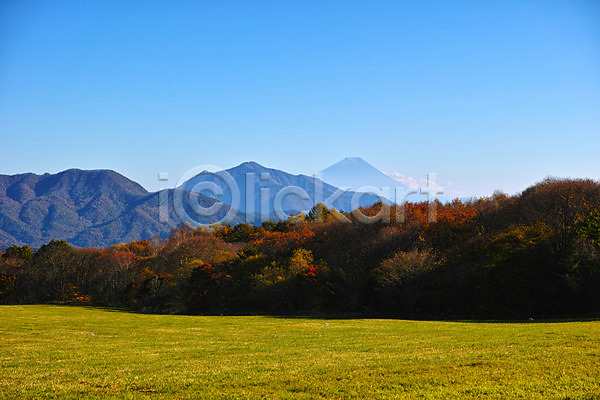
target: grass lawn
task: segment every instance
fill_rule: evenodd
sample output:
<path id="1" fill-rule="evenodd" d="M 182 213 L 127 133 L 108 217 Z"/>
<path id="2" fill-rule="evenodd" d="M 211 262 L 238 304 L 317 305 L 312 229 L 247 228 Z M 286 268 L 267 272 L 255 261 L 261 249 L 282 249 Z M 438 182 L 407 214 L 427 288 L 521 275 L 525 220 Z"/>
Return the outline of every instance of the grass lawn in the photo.
<path id="1" fill-rule="evenodd" d="M 600 322 L 528 323 L 473 323 L 388 320 L 281 318 L 259 316 L 237 317 L 211 317 L 147 315 L 85 307 L 51 306 L 0 306 L 0 398 L 142 398 L 379 398 L 600 398 Z"/>

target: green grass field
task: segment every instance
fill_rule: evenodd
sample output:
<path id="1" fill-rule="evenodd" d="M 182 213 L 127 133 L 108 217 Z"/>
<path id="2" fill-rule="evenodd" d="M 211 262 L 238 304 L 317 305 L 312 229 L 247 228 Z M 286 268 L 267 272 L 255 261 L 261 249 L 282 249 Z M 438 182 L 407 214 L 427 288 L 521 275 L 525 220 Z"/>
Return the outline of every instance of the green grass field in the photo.
<path id="1" fill-rule="evenodd" d="M 93 308 L 60 306 L 0 306 L 0 398 L 142 398 L 433 398 L 600 398 L 600 322 L 528 323 L 473 323 L 388 320 L 281 318 L 259 316 L 239 317 L 211 317 L 148 315 Z"/>

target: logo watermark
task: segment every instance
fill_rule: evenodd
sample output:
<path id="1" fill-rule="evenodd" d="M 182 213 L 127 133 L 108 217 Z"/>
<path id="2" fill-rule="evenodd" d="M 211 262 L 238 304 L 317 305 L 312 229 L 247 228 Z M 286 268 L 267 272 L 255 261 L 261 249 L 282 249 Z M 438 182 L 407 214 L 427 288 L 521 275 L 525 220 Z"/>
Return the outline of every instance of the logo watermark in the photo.
<path id="1" fill-rule="evenodd" d="M 229 223 L 239 223 L 258 224 L 268 220 L 289 220 L 300 213 L 306 214 L 316 205 L 320 203 L 329 209 L 335 209 L 342 212 L 332 213 L 333 217 L 341 222 L 353 222 L 348 216 L 350 212 L 354 221 L 362 223 L 391 222 L 391 207 L 395 207 L 395 221 L 403 224 L 405 216 L 405 204 L 412 200 L 428 203 L 428 222 L 433 223 L 437 221 L 437 198 L 443 194 L 443 190 L 437 183 L 437 174 L 431 173 L 427 174 L 426 186 L 414 190 L 403 185 L 378 187 L 374 186 L 363 186 L 353 190 L 349 187 L 338 188 L 325 183 L 322 174 L 302 178 L 303 187 L 295 185 L 282 185 L 274 180 L 270 172 L 250 172 L 234 177 L 226 170 L 213 165 L 200 165 L 189 170 L 179 177 L 174 187 L 168 188 L 165 182 L 169 182 L 169 174 L 164 172 L 157 174 L 160 185 L 158 196 L 159 205 L 158 210 L 159 221 L 163 223 L 174 222 L 190 222 L 193 226 Z M 366 215 L 362 210 L 378 202 L 382 204 L 376 215 Z"/>

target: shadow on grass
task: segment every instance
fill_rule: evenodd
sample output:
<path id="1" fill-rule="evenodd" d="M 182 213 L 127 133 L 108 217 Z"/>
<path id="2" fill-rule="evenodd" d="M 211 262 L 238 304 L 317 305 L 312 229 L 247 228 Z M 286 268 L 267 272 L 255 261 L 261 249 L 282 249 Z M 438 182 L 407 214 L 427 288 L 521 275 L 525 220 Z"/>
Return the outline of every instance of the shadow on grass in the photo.
<path id="1" fill-rule="evenodd" d="M 593 322 L 600 321 L 600 317 L 594 316 L 568 317 L 555 317 L 547 318 L 525 319 L 471 319 L 459 318 L 455 319 L 439 318 L 417 318 L 385 316 L 352 314 L 353 315 L 274 315 L 264 314 L 265 317 L 287 319 L 308 319 L 331 320 L 339 320 L 362 319 L 371 320 L 375 319 L 382 320 L 397 320 L 421 322 L 443 322 L 466 323 L 491 323 L 506 324 L 506 323 L 517 324 L 565 323 L 572 322 Z"/>
<path id="2" fill-rule="evenodd" d="M 145 315 L 156 315 L 199 316 L 226 317 L 231 316 L 239 317 L 246 316 L 257 316 L 278 319 L 304 319 L 327 320 L 355 320 L 359 319 L 372 320 L 376 319 L 383 320 L 397 320 L 427 322 L 483 323 L 524 324 L 583 322 L 595 322 L 600 321 L 600 315 L 559 316 L 555 316 L 521 319 L 516 318 L 512 319 L 466 318 L 462 317 L 452 318 L 413 318 L 405 316 L 396 316 L 373 313 L 323 313 L 305 314 L 301 313 L 295 314 L 246 313 L 227 313 L 223 314 L 215 313 L 204 314 L 172 313 L 134 309 L 122 307 L 96 306 L 81 304 L 52 303 L 54 304 L 42 304 L 40 305 L 57 306 L 101 310 L 106 312 L 125 313 Z"/>

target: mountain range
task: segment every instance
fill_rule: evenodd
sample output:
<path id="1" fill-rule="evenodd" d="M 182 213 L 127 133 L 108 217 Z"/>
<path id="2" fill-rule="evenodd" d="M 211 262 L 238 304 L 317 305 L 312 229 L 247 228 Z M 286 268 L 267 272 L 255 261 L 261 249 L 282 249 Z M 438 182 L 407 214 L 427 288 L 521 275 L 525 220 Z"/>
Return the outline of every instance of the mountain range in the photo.
<path id="1" fill-rule="evenodd" d="M 235 167 L 223 171 L 213 172 L 204 171 L 185 182 L 181 187 L 186 190 L 204 194 L 215 198 L 248 215 L 249 220 L 256 223 L 268 218 L 273 220 L 286 219 L 288 215 L 309 211 L 313 205 L 320 202 L 330 207 L 345 211 L 349 211 L 359 206 L 370 205 L 381 199 L 373 195 L 340 189 L 317 178 L 304 175 L 295 175 L 279 170 L 265 167 L 255 162 L 246 162 Z"/>
<path id="2" fill-rule="evenodd" d="M 8 176 L 0 174 L 0 249 L 15 244 L 27 244 L 35 248 L 55 239 L 63 239 L 76 246 L 85 247 L 103 247 L 111 244 L 168 235 L 172 228 L 187 220 L 178 215 L 177 210 L 173 205 L 178 193 L 173 190 L 151 193 L 135 182 L 111 170 L 85 170 L 71 169 L 59 173 L 38 175 L 31 173 Z M 221 214 L 228 212 L 229 207 L 211 198 L 198 194 L 184 193 L 188 198 L 185 204 L 197 204 L 208 207 L 218 204 L 222 209 Z M 236 211 L 231 219 L 232 223 L 243 222 L 243 217 Z M 161 201 L 167 219 L 159 220 Z M 200 220 L 195 222 L 211 222 Z"/>
<path id="3" fill-rule="evenodd" d="M 380 187 L 398 187 L 399 193 L 410 189 L 382 173 L 360 158 L 355 157 L 342 160 L 314 177 L 290 174 L 280 170 L 265 167 L 255 162 L 245 162 L 233 168 L 217 172 L 203 171 L 174 189 L 167 189 L 157 192 L 149 192 L 137 183 L 112 170 L 87 170 L 71 169 L 55 174 L 36 174 L 0 175 L 0 249 L 16 244 L 26 244 L 36 248 L 54 239 L 63 239 L 78 247 L 103 247 L 117 243 L 151 238 L 155 236 L 166 237 L 175 226 L 187 221 L 194 226 L 217 222 L 258 224 L 266 219 L 279 220 L 300 212 L 307 212 L 318 201 L 340 210 L 349 211 L 359 206 L 369 205 L 379 200 L 392 202 L 381 197 L 346 189 L 359 189 L 366 186 Z"/>

